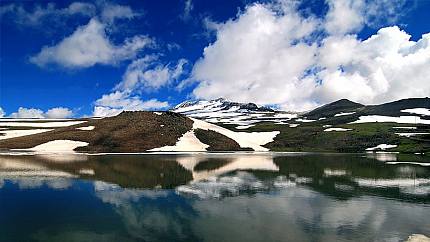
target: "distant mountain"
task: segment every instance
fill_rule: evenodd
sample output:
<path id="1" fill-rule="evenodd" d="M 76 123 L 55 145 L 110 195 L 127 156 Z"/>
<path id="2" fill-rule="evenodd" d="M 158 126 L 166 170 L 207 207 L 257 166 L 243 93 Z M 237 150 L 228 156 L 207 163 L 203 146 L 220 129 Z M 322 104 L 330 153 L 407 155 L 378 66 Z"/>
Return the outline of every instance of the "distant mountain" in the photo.
<path id="1" fill-rule="evenodd" d="M 186 101 L 179 104 L 171 110 L 181 113 L 185 112 L 202 111 L 200 112 L 209 111 L 229 111 L 253 112 L 274 112 L 274 110 L 270 108 L 262 106 L 259 106 L 253 103 L 246 103 L 232 102 L 222 98 L 206 101 Z"/>
<path id="2" fill-rule="evenodd" d="M 295 113 L 279 111 L 271 108 L 257 105 L 253 103 L 242 103 L 229 101 L 222 98 L 206 101 L 187 101 L 182 103 L 170 110 L 173 112 L 183 114 L 189 117 L 197 118 L 212 123 L 219 123 L 229 125 L 235 125 L 238 129 L 247 128 L 261 122 L 273 122 L 281 124 L 297 116 Z"/>
<path id="3" fill-rule="evenodd" d="M 396 101 L 378 105 L 369 105 L 363 110 L 363 114 L 372 115 L 380 115 L 395 116 L 406 115 L 407 113 L 401 111 L 403 110 L 417 108 L 423 108 L 430 109 L 430 98 L 415 98 L 403 99 Z M 419 114 L 415 115 L 423 116 Z"/>
<path id="4" fill-rule="evenodd" d="M 351 122 L 357 119 L 361 116 L 371 115 L 390 116 L 406 116 L 411 115 L 420 116 L 426 119 L 428 116 L 421 113 L 408 112 L 409 109 L 430 109 L 430 98 L 410 98 L 377 105 L 365 105 L 353 102 L 347 99 L 343 99 L 324 105 L 304 114 L 303 116 L 309 119 L 321 120 L 335 117 L 338 122 Z"/>
<path id="5" fill-rule="evenodd" d="M 358 110 L 365 106 L 362 104 L 358 104 L 360 103 L 353 102 L 347 99 L 342 99 L 322 106 L 315 109 L 305 114 L 305 116 L 309 118 L 310 119 L 317 119 L 337 115 L 335 114 L 346 113 L 350 113 Z"/>

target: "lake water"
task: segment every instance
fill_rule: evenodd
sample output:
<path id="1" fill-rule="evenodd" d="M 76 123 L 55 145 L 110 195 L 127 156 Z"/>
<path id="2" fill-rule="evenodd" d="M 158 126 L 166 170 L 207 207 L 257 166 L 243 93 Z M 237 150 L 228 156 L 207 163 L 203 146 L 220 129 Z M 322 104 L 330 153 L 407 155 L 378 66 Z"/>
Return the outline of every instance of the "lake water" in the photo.
<path id="1" fill-rule="evenodd" d="M 430 236 L 430 167 L 418 162 L 426 162 L 424 157 L 414 156 L 403 158 L 393 154 L 356 154 L 352 155 L 328 154 L 240 154 L 117 155 L 0 155 L 0 241 L 221 241 L 404 241 L 409 235 L 417 233 Z"/>

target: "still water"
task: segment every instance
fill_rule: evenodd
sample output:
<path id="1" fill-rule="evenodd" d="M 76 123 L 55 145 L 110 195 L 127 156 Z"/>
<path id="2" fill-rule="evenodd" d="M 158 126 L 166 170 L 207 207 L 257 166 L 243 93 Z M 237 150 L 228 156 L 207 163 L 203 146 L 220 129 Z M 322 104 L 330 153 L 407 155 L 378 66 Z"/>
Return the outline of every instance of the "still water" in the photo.
<path id="1" fill-rule="evenodd" d="M 0 155 L 0 241 L 233 241 L 404 241 L 411 233 L 430 235 L 430 166 L 426 166 L 426 158 L 417 156 L 403 158 L 393 154 L 368 155 L 364 154 L 345 155 L 335 154 L 241 154 L 108 155 Z"/>

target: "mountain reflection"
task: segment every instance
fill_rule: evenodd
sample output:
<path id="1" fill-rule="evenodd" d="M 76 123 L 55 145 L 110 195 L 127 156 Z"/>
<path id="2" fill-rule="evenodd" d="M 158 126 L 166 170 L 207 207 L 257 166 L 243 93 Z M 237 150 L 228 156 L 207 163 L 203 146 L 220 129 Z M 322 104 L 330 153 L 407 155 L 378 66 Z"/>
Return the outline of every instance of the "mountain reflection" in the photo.
<path id="1" fill-rule="evenodd" d="M 0 155 L 0 234 L 8 241 L 334 241 L 344 240 L 365 241 L 402 241 L 412 233 L 430 234 L 429 210 L 430 178 L 430 166 L 417 165 L 420 161 L 416 157 L 408 158 L 396 156 L 395 162 L 413 162 L 414 164 L 389 164 L 393 159 L 383 161 L 370 155 L 288 154 L 225 154 L 130 155 L 75 155 L 62 157 L 54 155 Z"/>
<path id="2" fill-rule="evenodd" d="M 18 184 L 22 190 L 46 185 L 54 189 L 67 189 L 70 185 L 70 179 L 83 179 L 95 181 L 96 186 L 101 183 L 116 186 L 120 189 L 175 189 L 179 194 L 195 196 L 202 198 L 233 196 L 249 193 L 278 190 L 289 186 L 304 185 L 316 191 L 342 200 L 363 195 L 374 195 L 407 201 L 417 201 L 429 203 L 430 185 L 430 167 L 413 164 L 389 164 L 383 161 L 398 161 L 398 157 L 393 154 L 388 156 L 374 155 L 282 154 L 269 153 L 265 154 L 226 154 L 130 155 L 69 155 L 65 156 L 55 155 L 0 155 L 0 186 L 6 181 Z M 412 162 L 418 162 L 415 160 L 410 158 Z"/>

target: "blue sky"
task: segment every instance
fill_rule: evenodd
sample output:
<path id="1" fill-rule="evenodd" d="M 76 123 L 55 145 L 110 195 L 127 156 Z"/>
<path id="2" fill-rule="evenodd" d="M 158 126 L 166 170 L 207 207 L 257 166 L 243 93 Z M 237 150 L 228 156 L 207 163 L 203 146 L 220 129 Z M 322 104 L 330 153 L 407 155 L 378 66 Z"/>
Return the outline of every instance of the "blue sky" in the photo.
<path id="1" fill-rule="evenodd" d="M 113 115 L 123 110 L 166 109 L 188 99 L 208 99 L 223 97 L 236 101 L 257 103 L 263 105 L 274 105 L 287 110 L 304 110 L 341 98 L 367 103 L 379 103 L 402 98 L 428 96 L 430 89 L 428 78 L 430 67 L 430 36 L 422 36 L 430 31 L 430 1 L 393 1 L 339 0 L 275 1 L 245 1 L 223 0 L 211 1 L 185 0 L 173 1 L 0 1 L 0 115 L 16 117 L 72 117 Z"/>

